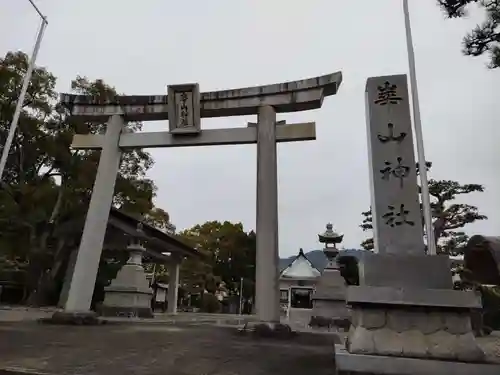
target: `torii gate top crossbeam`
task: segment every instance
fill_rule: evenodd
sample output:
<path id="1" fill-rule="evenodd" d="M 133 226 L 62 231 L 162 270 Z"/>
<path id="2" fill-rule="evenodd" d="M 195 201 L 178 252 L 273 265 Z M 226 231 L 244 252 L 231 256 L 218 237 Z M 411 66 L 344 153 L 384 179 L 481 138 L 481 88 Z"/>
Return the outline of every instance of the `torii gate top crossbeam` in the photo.
<path id="1" fill-rule="evenodd" d="M 308 110 L 320 108 L 324 97 L 336 94 L 342 81 L 342 72 L 337 72 L 331 74 L 297 81 L 253 87 L 200 93 L 200 117 L 225 117 L 257 114 L 260 106 L 268 105 L 274 107 L 275 111 L 280 113 Z M 168 95 L 149 96 L 145 95 L 133 96 L 116 96 L 112 98 L 103 98 L 92 96 L 68 94 L 61 94 L 60 102 L 69 108 L 73 116 L 83 117 L 88 121 L 106 121 L 111 115 L 122 115 L 126 121 L 151 121 L 168 119 Z"/>

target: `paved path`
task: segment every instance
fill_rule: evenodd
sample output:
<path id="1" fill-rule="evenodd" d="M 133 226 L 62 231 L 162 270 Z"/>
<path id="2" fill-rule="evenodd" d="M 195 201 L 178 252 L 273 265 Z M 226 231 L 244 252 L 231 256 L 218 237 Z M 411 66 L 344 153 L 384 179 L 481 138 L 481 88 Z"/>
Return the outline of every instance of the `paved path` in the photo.
<path id="1" fill-rule="evenodd" d="M 225 326 L 231 325 L 236 326 L 242 326 L 248 321 L 256 320 L 256 316 L 250 315 L 222 314 L 191 313 L 182 312 L 177 314 L 159 313 L 155 313 L 154 319 L 107 317 L 105 319 L 111 321 L 123 321 L 135 323 L 162 324 L 177 324 L 182 323 L 203 324 L 207 324 Z M 48 318 L 58 309 L 54 308 L 36 308 L 0 306 L 0 322 L 6 322 L 35 321 L 41 318 Z M 309 332 L 313 330 L 307 324 L 302 321 L 293 321 L 283 320 L 283 323 L 289 324 L 295 331 L 305 331 Z M 321 331 L 316 328 L 315 331 Z"/>
<path id="2" fill-rule="evenodd" d="M 301 334 L 299 339 L 289 342 L 264 341 L 256 342 L 244 337 L 236 336 L 234 326 L 241 323 L 241 317 L 236 315 L 182 313 L 178 315 L 159 314 L 152 320 L 132 320 L 124 318 L 113 319 L 112 325 L 96 327 L 79 327 L 49 326 L 37 324 L 34 320 L 50 316 L 54 310 L 28 309 L 24 308 L 0 309 L 0 368 L 7 366 L 17 366 L 31 369 L 44 370 L 57 374 L 137 374 L 139 369 L 143 375 L 154 374 L 202 374 L 206 375 L 239 374 L 300 374 L 312 369 L 318 374 L 329 373 L 332 348 L 330 335 Z M 494 332 L 489 336 L 477 339 L 491 361 L 500 363 L 500 332 Z M 317 359 L 317 364 L 311 363 L 310 358 Z"/>
<path id="3" fill-rule="evenodd" d="M 236 333 L 236 329 L 231 329 L 212 326 L 169 326 L 141 324 L 112 324 L 101 326 L 76 327 L 43 325 L 32 322 L 2 322 L 0 326 L 0 368 L 20 368 L 39 371 L 51 374 L 87 374 L 126 375 L 130 374 L 151 375 L 161 374 L 178 375 L 281 375 L 301 375 L 312 372 L 316 375 L 331 374 L 333 366 L 333 344 L 325 335 L 323 340 L 305 342 L 299 337 L 290 341 L 256 340 Z"/>

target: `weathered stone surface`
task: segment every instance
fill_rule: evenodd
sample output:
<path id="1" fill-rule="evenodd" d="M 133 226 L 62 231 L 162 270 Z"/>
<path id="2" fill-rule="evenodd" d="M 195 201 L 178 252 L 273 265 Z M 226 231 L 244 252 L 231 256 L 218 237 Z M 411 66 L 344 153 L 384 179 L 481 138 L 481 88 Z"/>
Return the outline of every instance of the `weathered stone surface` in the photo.
<path id="1" fill-rule="evenodd" d="M 347 343 L 349 352 L 354 353 L 363 354 L 367 354 L 374 353 L 375 349 L 374 336 L 373 331 L 368 330 L 365 328 L 359 326 L 354 330 L 352 336 L 351 334 Z"/>
<path id="2" fill-rule="evenodd" d="M 410 329 L 412 324 L 411 316 L 407 312 L 403 310 L 389 310 L 387 313 L 387 326 L 388 328 L 397 332 L 402 332 L 406 331 Z"/>
<path id="3" fill-rule="evenodd" d="M 450 289 L 402 288 L 396 285 L 395 286 L 375 287 L 367 285 L 360 285 L 347 287 L 346 300 L 349 305 L 394 305 L 398 308 L 405 308 L 402 306 L 407 306 L 406 310 L 414 307 L 446 309 L 459 311 L 457 309 L 467 310 L 481 308 L 481 299 L 478 293 L 471 291 L 462 291 Z"/>
<path id="4" fill-rule="evenodd" d="M 420 255 L 382 254 L 379 253 L 364 257 L 359 266 L 363 269 L 360 273 L 360 285 L 366 285 L 383 287 L 384 286 L 396 286 L 402 288 L 416 288 L 425 289 L 429 288 L 444 289 L 452 289 L 453 285 L 449 258 L 445 256 L 439 255 L 434 256 Z"/>
<path id="5" fill-rule="evenodd" d="M 362 314 L 362 309 L 358 308 L 352 308 L 351 311 L 351 322 L 352 326 L 356 327 L 359 325 L 360 317 L 361 312 Z"/>
<path id="6" fill-rule="evenodd" d="M 478 362 L 484 360 L 485 354 L 478 345 L 472 332 L 468 331 L 470 332 L 464 334 L 456 336 L 455 344 L 453 348 L 456 354 L 458 360 L 462 361 L 471 362 Z"/>
<path id="7" fill-rule="evenodd" d="M 258 124 L 256 131 L 257 135 L 257 169 L 256 216 L 256 230 L 259 234 L 256 243 L 256 262 L 257 266 L 255 272 L 255 310 L 260 320 L 268 322 L 280 322 L 280 292 L 278 283 L 279 275 L 278 258 L 279 240 L 277 233 L 278 229 L 278 193 L 277 160 L 276 129 L 276 112 L 273 106 L 262 106 L 259 110 L 257 118 Z"/>
<path id="8" fill-rule="evenodd" d="M 340 320 L 345 320 L 350 318 L 350 312 L 346 304 L 346 284 L 345 280 L 341 274 L 339 267 L 336 261 L 337 252 L 336 249 L 332 251 L 325 247 L 324 252 L 328 259 L 328 263 L 318 280 L 312 298 L 313 307 L 311 316 L 333 318 Z"/>
<path id="9" fill-rule="evenodd" d="M 154 318 L 154 315 L 150 307 L 128 306 L 108 306 L 104 305 L 100 308 L 99 312 L 102 316 L 111 317 L 117 317 L 140 318 Z"/>
<path id="10" fill-rule="evenodd" d="M 374 329 L 384 327 L 386 323 L 386 312 L 381 309 L 367 309 L 358 312 L 358 320 L 357 324 L 365 328 L 370 329 Z"/>
<path id="11" fill-rule="evenodd" d="M 328 75 L 301 80 L 276 84 L 200 93 L 202 117 L 216 117 L 239 116 L 257 113 L 259 106 L 266 105 L 273 105 L 278 112 L 287 112 L 295 110 L 308 110 L 320 108 L 323 102 L 324 96 L 335 95 L 342 81 L 342 72 L 336 72 Z M 116 96 L 112 99 L 103 99 L 90 96 L 67 94 L 61 94 L 60 100 L 62 104 L 70 108 L 72 116 L 83 116 L 90 121 L 100 121 L 114 114 L 123 115 L 127 121 L 151 121 L 164 120 L 168 118 L 167 95 L 144 95 Z"/>
<path id="12" fill-rule="evenodd" d="M 480 361 L 485 356 L 475 340 L 471 327 L 469 314 L 462 312 L 434 311 L 418 308 L 411 310 L 407 308 L 398 310 L 393 308 L 386 310 L 382 308 L 367 308 L 363 309 L 358 306 L 353 309 L 353 325 L 349 331 L 348 340 L 354 342 L 356 337 L 364 335 L 366 330 L 373 332 L 373 352 L 366 352 L 370 348 L 365 342 L 364 353 L 369 354 L 423 358 L 431 358 L 443 360 L 456 360 L 474 362 Z"/>
<path id="13" fill-rule="evenodd" d="M 351 326 L 351 323 L 349 319 L 345 318 L 337 319 L 339 318 L 327 318 L 323 316 L 311 316 L 308 326 L 312 327 L 325 328 L 331 329 L 329 328 L 335 327 L 341 329 L 345 332 L 348 331 Z"/>
<path id="14" fill-rule="evenodd" d="M 95 312 L 89 311 L 81 312 L 61 311 L 57 311 L 49 318 L 43 318 L 39 320 L 41 323 L 59 325 L 97 325 L 105 323 L 105 321 L 100 320 Z"/>
<path id="15" fill-rule="evenodd" d="M 351 325 L 348 332 L 347 338 L 351 337 L 354 333 L 355 329 L 356 329 L 354 325 Z"/>
<path id="16" fill-rule="evenodd" d="M 423 232 L 419 203 L 416 171 L 409 102 L 409 95 L 406 75 L 391 75 L 393 76 L 371 77 L 367 79 L 365 100 L 367 117 L 367 130 L 369 149 L 371 193 L 371 206 L 374 219 L 373 223 L 374 245 L 377 253 L 406 254 L 420 255 L 424 253 Z M 395 272 L 401 274 L 402 269 L 398 266 L 396 261 L 395 270 L 386 268 L 382 271 L 384 276 L 390 275 Z M 399 174 L 395 170 L 405 170 Z"/>
<path id="17" fill-rule="evenodd" d="M 471 322 L 470 316 L 462 313 L 448 313 L 444 315 L 444 324 L 447 331 L 453 334 L 459 334 L 457 335 L 465 334 L 472 331 Z"/>
<path id="18" fill-rule="evenodd" d="M 423 318 L 419 321 L 418 329 L 426 335 L 436 332 L 442 328 L 443 326 L 442 314 L 437 312 L 431 312 L 419 315 Z"/>
<path id="19" fill-rule="evenodd" d="M 456 340 L 455 336 L 443 330 L 440 330 L 425 337 L 427 344 L 429 355 L 435 358 L 446 359 L 456 359 L 454 344 Z"/>
<path id="20" fill-rule="evenodd" d="M 149 286 L 142 264 L 142 254 L 145 250 L 141 244 L 137 243 L 133 243 L 126 248 L 131 253 L 128 262 L 121 268 L 116 277 L 109 286 L 105 287 L 105 297 L 101 309 L 102 315 L 107 316 L 138 317 L 143 317 L 148 318 L 153 317 L 151 309 L 151 302 L 152 290 Z"/>
<path id="21" fill-rule="evenodd" d="M 474 363 L 468 363 L 453 361 L 436 360 L 419 358 L 372 355 L 368 355 L 352 354 L 345 351 L 341 348 L 336 348 L 335 362 L 336 362 L 339 375 L 380 375 L 384 374 L 389 375 L 490 375 L 496 375 L 500 374 L 500 365 L 496 364 Z"/>
<path id="22" fill-rule="evenodd" d="M 345 298 L 345 294 L 344 297 L 340 299 L 336 299 L 332 298 L 328 299 L 317 299 L 313 296 L 313 309 L 308 311 L 308 316 L 322 317 L 330 319 L 350 319 L 350 312 L 346 305 Z"/>
<path id="23" fill-rule="evenodd" d="M 428 256 L 424 254 L 423 231 L 420 213 L 412 131 L 407 80 L 406 74 L 380 77 L 372 77 L 367 80 L 365 98 L 370 171 L 371 200 L 375 254 L 363 258 L 359 263 L 359 285 L 347 287 L 346 301 L 356 312 L 353 320 L 354 330 L 350 330 L 349 339 L 352 345 L 346 349 L 352 353 L 356 342 L 358 354 L 363 352 L 359 349 L 363 343 L 365 352 L 376 357 L 381 355 L 415 357 L 444 360 L 457 360 L 459 351 L 464 352 L 460 357 L 472 360 L 478 356 L 471 331 L 470 316 L 458 313 L 481 307 L 480 297 L 477 293 L 453 290 L 449 256 Z M 370 347 L 367 338 L 369 331 L 373 334 L 373 351 L 366 352 Z M 385 322 L 381 319 L 382 315 L 376 310 L 385 310 Z M 372 369 L 366 368 L 359 373 L 370 373 Z M 465 335 L 459 341 L 459 334 Z"/>
<path id="24" fill-rule="evenodd" d="M 253 322 L 247 322 L 240 331 L 242 333 L 249 333 L 256 337 L 263 338 L 286 339 L 290 339 L 296 336 L 296 332 L 293 331 L 289 325 L 280 323 L 276 323 L 259 321 Z"/>
<path id="25" fill-rule="evenodd" d="M 386 328 L 373 331 L 373 334 L 375 346 L 375 353 L 383 355 L 387 355 L 400 356 L 403 354 L 403 348 L 404 342 L 403 338 L 401 334 L 393 330 Z"/>
<path id="26" fill-rule="evenodd" d="M 403 355 L 410 357 L 421 357 L 423 358 L 427 356 L 427 344 L 425 340 L 425 335 L 421 331 L 414 329 L 410 329 L 412 330 L 407 331 L 402 334 L 403 348 Z"/>

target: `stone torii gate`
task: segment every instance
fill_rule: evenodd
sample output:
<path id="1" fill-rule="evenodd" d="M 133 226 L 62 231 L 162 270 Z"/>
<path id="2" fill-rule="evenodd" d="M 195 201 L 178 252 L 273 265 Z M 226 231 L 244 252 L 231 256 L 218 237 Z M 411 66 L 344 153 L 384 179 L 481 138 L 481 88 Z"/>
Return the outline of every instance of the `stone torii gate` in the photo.
<path id="1" fill-rule="evenodd" d="M 188 84 L 168 86 L 168 95 L 150 96 L 119 96 L 109 99 L 81 95 L 61 94 L 61 103 L 69 108 L 72 116 L 80 117 L 89 122 L 107 122 L 106 134 L 75 135 L 71 147 L 75 149 L 102 149 L 99 165 L 64 312 L 70 314 L 86 314 L 89 310 L 102 249 L 109 211 L 112 201 L 122 150 L 136 148 L 172 147 L 247 144 L 257 143 L 257 197 L 256 232 L 257 236 L 256 265 L 256 310 L 259 320 L 269 322 L 279 322 L 278 247 L 278 206 L 277 155 L 276 142 L 315 140 L 315 123 L 285 124 L 276 124 L 276 114 L 321 108 L 324 97 L 336 94 L 342 80 L 341 71 L 327 75 L 298 81 L 247 88 L 200 93 L 198 84 Z M 238 128 L 202 130 L 200 118 L 252 115 L 258 115 L 258 123 Z M 127 121 L 145 121 L 169 119 L 169 131 L 138 133 L 128 133 L 123 130 Z"/>

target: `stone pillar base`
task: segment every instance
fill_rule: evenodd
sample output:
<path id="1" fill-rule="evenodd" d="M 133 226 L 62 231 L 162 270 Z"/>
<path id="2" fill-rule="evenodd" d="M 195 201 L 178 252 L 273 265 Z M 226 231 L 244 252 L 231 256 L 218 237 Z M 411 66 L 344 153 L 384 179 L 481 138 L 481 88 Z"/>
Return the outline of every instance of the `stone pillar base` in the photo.
<path id="1" fill-rule="evenodd" d="M 153 318 L 154 316 L 152 309 L 148 307 L 128 306 L 104 306 L 104 304 L 101 308 L 100 313 L 102 316 L 113 317 L 127 317 L 148 318 Z"/>
<path id="2" fill-rule="evenodd" d="M 334 258 L 332 258 L 319 279 L 314 293 L 312 298 L 313 306 L 311 315 L 310 326 L 322 327 L 326 326 L 330 327 L 335 326 L 342 328 L 349 328 L 350 313 L 346 304 L 346 287 L 344 279 L 336 265 Z"/>
<path id="3" fill-rule="evenodd" d="M 471 326 L 470 309 L 476 306 L 476 294 L 450 290 L 406 290 L 384 287 L 353 287 L 348 289 L 348 300 L 352 305 L 352 325 L 349 331 L 346 346 L 348 352 L 355 354 L 365 354 L 474 362 L 484 361 L 484 354 L 476 342 Z"/>
<path id="4" fill-rule="evenodd" d="M 100 320 L 95 312 L 91 311 L 78 312 L 74 311 L 63 311 L 57 311 L 49 318 L 44 318 L 40 319 L 40 322 L 45 324 L 66 325 L 97 325 L 106 323 L 106 320 Z"/>
<path id="5" fill-rule="evenodd" d="M 496 375 L 500 374 L 500 365 L 496 364 L 476 363 L 466 363 L 462 362 L 416 358 L 373 355 L 354 354 L 347 352 L 341 345 L 336 345 L 335 352 L 335 365 L 337 372 L 333 371 L 332 374 L 345 375 L 420 375 L 424 374 L 435 375 Z"/>
<path id="6" fill-rule="evenodd" d="M 243 327 L 239 329 L 239 332 L 244 334 L 249 333 L 256 337 L 265 338 L 290 339 L 294 337 L 296 333 L 292 330 L 290 326 L 285 324 L 279 323 L 269 322 L 255 321 L 253 322 L 247 322 Z"/>
<path id="7" fill-rule="evenodd" d="M 104 289 L 106 292 L 104 301 L 100 309 L 101 315 L 106 316 L 122 317 L 153 318 L 154 316 L 151 307 L 151 301 L 152 293 L 148 290 L 144 291 L 139 288 L 131 287 L 118 287 L 112 285 Z"/>
<path id="8" fill-rule="evenodd" d="M 144 248 L 137 239 L 131 243 L 127 248 L 130 252 L 130 257 L 127 263 L 121 269 L 118 273 L 116 278 L 112 281 L 110 286 L 105 287 L 105 298 L 100 309 L 101 314 L 105 316 L 152 318 L 153 316 L 151 305 L 153 292 L 148 283 L 142 264 L 142 255 Z M 140 225 L 138 231 L 142 231 Z"/>
<path id="9" fill-rule="evenodd" d="M 348 330 L 350 326 L 350 313 L 346 305 L 345 298 L 341 299 L 317 299 L 313 300 L 313 308 L 310 321 L 309 326 L 314 327 L 336 327 Z"/>

